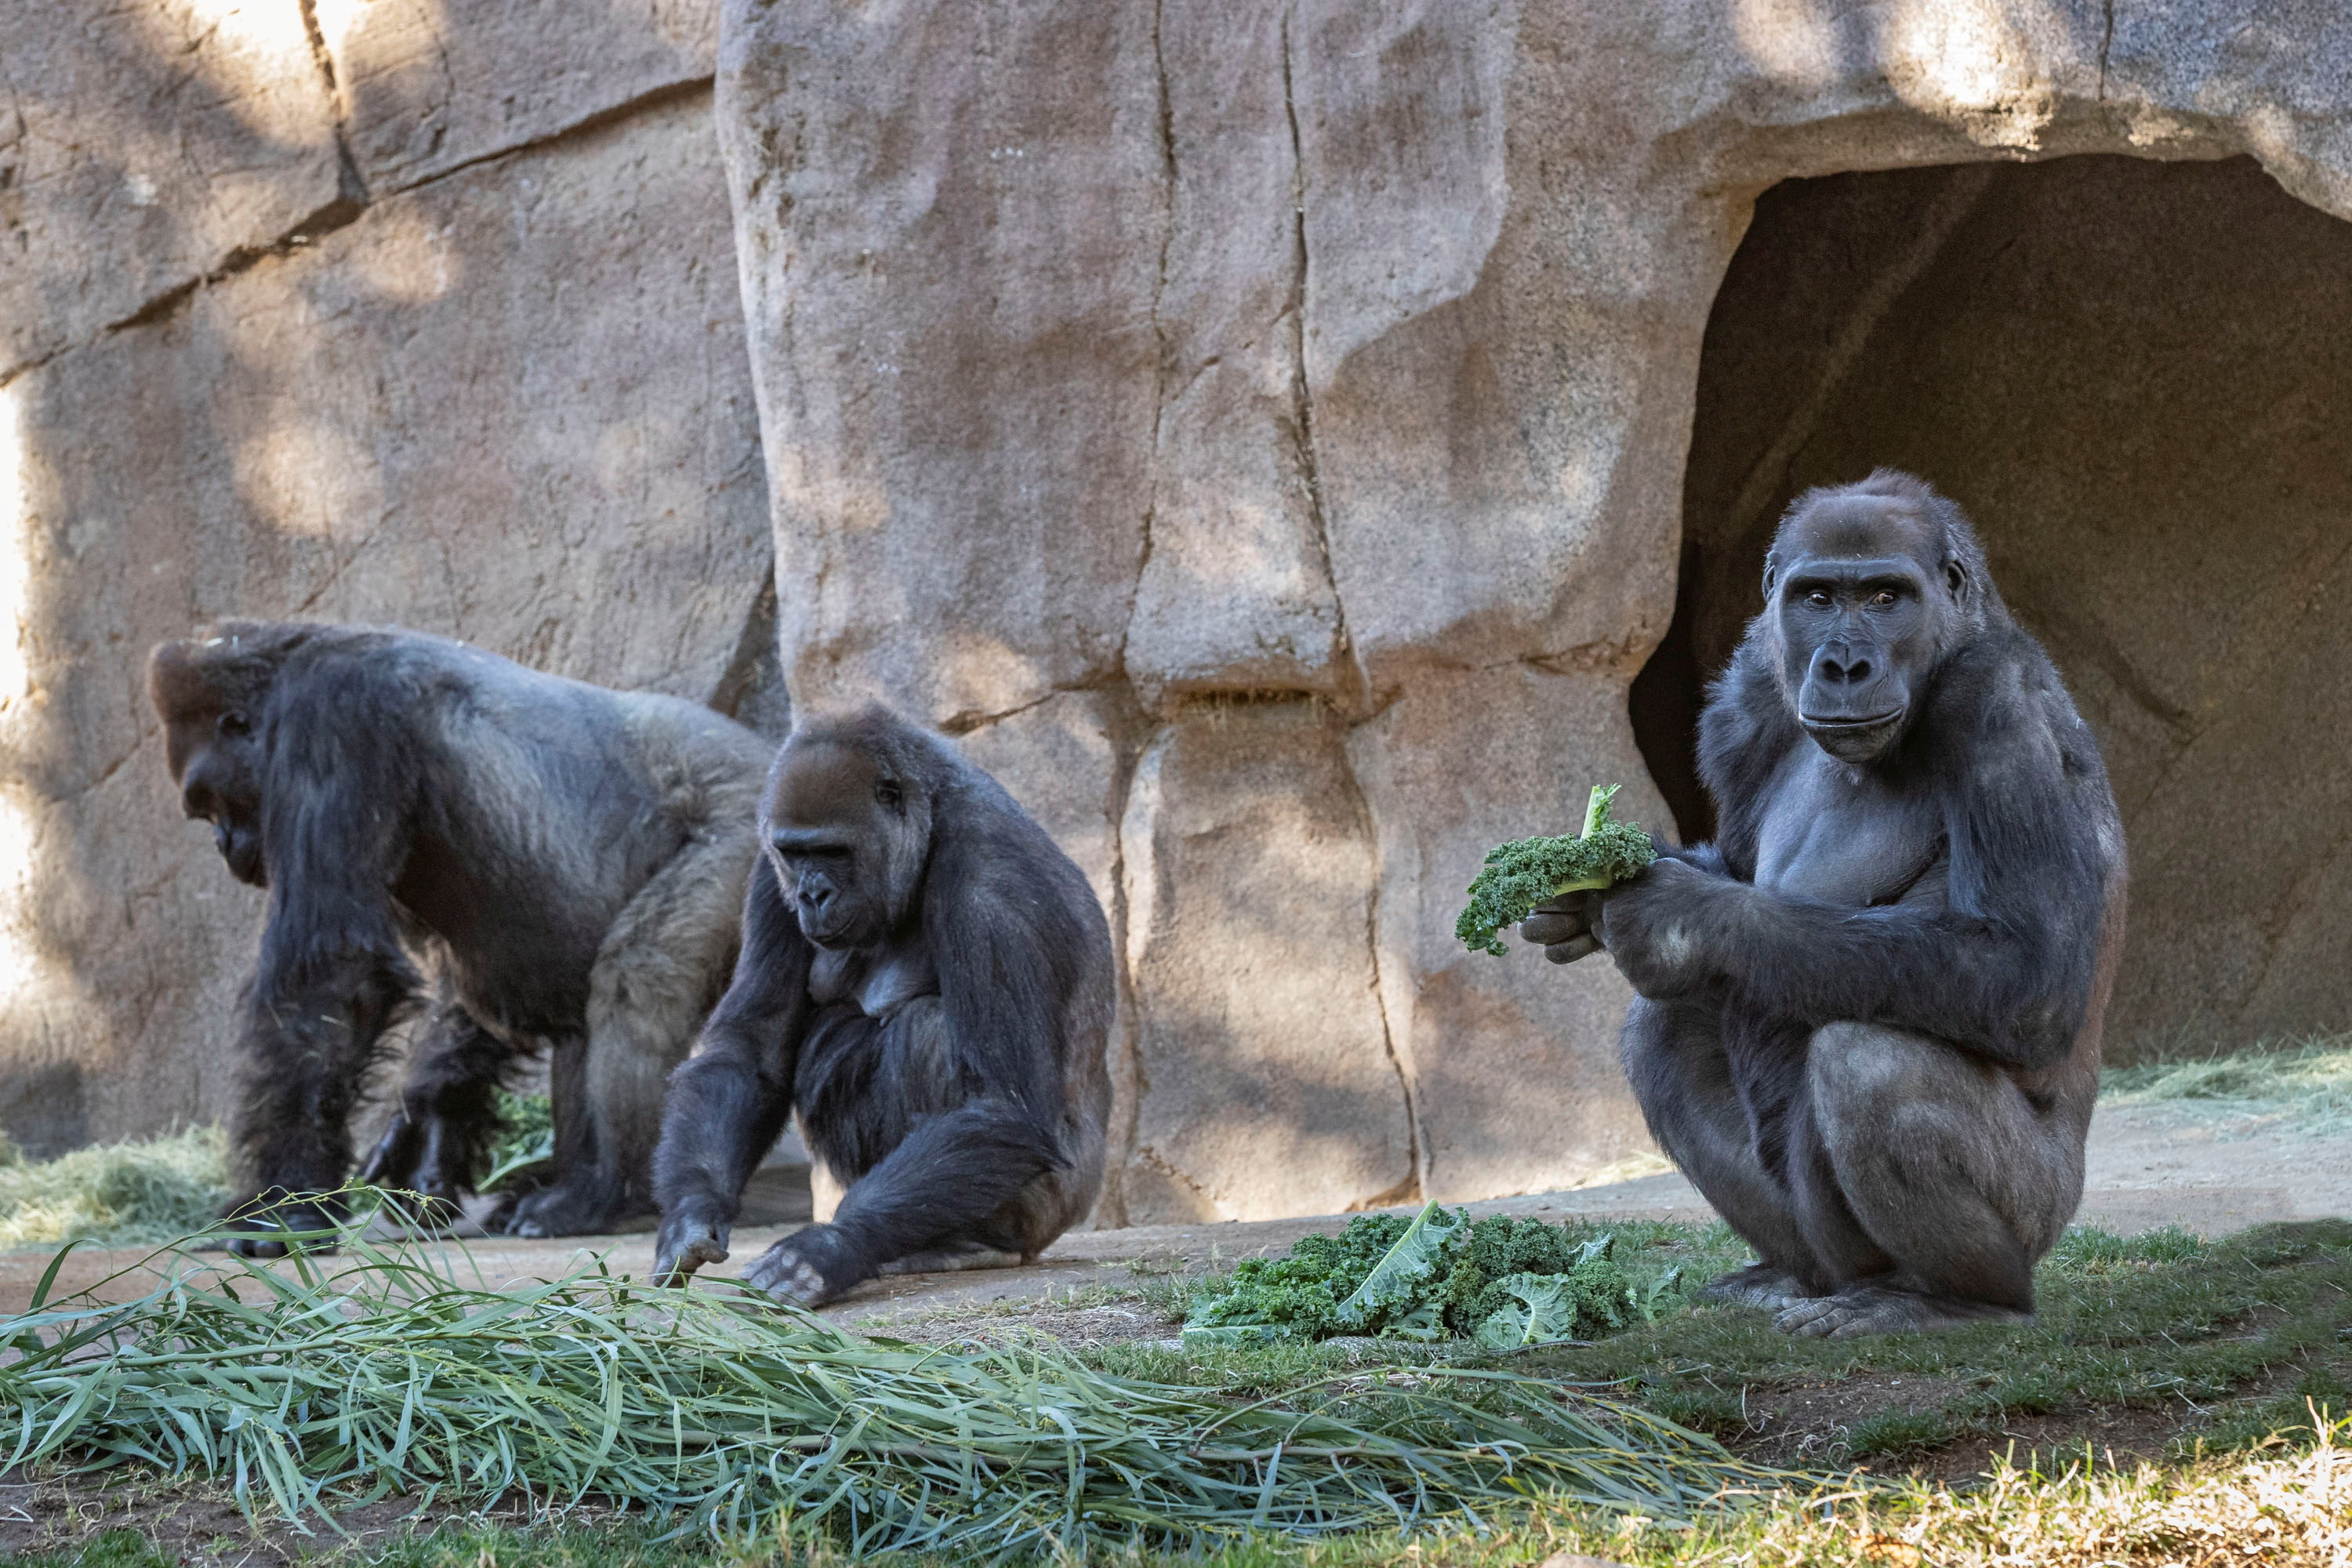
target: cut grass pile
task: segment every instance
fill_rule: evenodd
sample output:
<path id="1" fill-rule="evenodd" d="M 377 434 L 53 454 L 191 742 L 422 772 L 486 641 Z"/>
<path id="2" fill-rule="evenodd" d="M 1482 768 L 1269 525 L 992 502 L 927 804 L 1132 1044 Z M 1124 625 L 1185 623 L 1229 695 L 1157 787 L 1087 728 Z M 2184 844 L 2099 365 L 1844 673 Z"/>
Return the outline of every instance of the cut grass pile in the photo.
<path id="1" fill-rule="evenodd" d="M 218 1128 L 192 1129 L 152 1140 L 93 1145 L 46 1162 L 26 1162 L 12 1150 L 0 1150 L 0 1247 L 85 1240 L 110 1246 L 156 1246 L 199 1230 L 215 1220 L 229 1195 L 225 1133 Z"/>
<path id="2" fill-rule="evenodd" d="M 394 1494 L 486 1502 L 517 1491 L 547 1504 L 626 1499 L 723 1537 L 743 1538 L 784 1517 L 860 1552 L 888 1548 L 1044 1553 L 1105 1542 L 1196 1546 L 1254 1532 L 1306 1535 L 1454 1521 L 1539 1493 L 1606 1511 L 1679 1518 L 1759 1474 L 1713 1443 L 1643 1412 L 1501 1370 L 1463 1367 L 1297 1384 L 1258 1398 L 1105 1372 L 1042 1345 L 973 1352 L 870 1341 L 730 1293 L 648 1289 L 594 1270 L 499 1291 L 466 1286 L 406 1257 L 359 1243 L 327 1266 L 299 1260 L 288 1274 L 226 1258 L 121 1306 L 81 1296 L 0 1322 L 0 1425 L 14 1431 L 6 1465 L 141 1466 L 226 1481 L 245 1506 L 301 1518 Z"/>
<path id="3" fill-rule="evenodd" d="M 2231 1054 L 2108 1068 L 2101 1079 L 2102 1101 L 2127 1105 L 2192 1101 L 2290 1119 L 2301 1131 L 2320 1133 L 2352 1131 L 2352 1037 L 2333 1035 Z"/>
<path id="4" fill-rule="evenodd" d="M 2076 1461 L 2050 1471 L 1996 1463 L 1980 1485 L 1825 1483 L 1727 1500 L 1680 1524 L 1527 1500 L 1491 1511 L 1476 1528 L 1405 1533 L 1389 1528 L 1338 1538 L 1249 1537 L 1191 1554 L 1144 1547 L 1115 1557 L 1131 1568 L 1532 1568 L 1576 1553 L 1644 1568 L 2344 1568 L 2352 1545 L 2352 1425 L 2332 1424 L 2257 1452 L 2166 1467 Z M 634 1521 L 572 1521 L 522 1527 L 466 1520 L 372 1540 L 352 1556 L 387 1568 L 837 1568 L 882 1562 L 901 1565 L 971 1563 L 970 1554 L 861 1555 L 797 1524 L 735 1542 L 661 1538 Z M 80 1544 L 17 1558 L 16 1568 L 177 1568 L 189 1560 L 246 1561 L 251 1547 L 232 1536 L 175 1547 L 120 1525 L 95 1531 Z M 134 1515 L 134 1502 L 109 1513 L 117 1520 Z"/>

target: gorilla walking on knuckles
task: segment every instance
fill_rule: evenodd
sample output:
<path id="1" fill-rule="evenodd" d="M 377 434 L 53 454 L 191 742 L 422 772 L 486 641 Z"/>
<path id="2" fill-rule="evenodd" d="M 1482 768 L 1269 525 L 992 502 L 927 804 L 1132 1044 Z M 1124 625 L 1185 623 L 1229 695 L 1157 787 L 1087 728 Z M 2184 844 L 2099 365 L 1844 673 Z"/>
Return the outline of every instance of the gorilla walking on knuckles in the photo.
<path id="1" fill-rule="evenodd" d="M 332 1200 L 285 1201 L 341 1187 L 352 1163 L 349 1121 L 383 1034 L 425 988 L 412 954 L 436 972 L 433 1010 L 391 1124 L 362 1178 L 421 1194 L 446 1215 L 478 1175 L 497 1122 L 493 1090 L 517 1058 L 551 1041 L 557 1167 L 551 1183 L 522 1196 L 502 1221 L 516 1235 L 596 1232 L 651 1205 L 650 1165 L 666 1075 L 685 1054 L 732 963 L 740 892 L 757 853 L 752 814 L 771 748 L 753 732 L 692 703 L 655 694 L 614 692 L 530 670 L 466 645 L 396 629 L 233 621 L 152 651 L 150 694 L 166 726 L 167 759 L 189 816 L 208 818 L 231 873 L 269 891 L 268 925 L 243 1005 L 244 1073 L 234 1139 L 250 1184 L 230 1212 L 238 1252 L 276 1257 L 284 1230 L 323 1230 L 333 1221 Z"/>
<path id="2" fill-rule="evenodd" d="M 746 1179 L 793 1111 L 814 1157 L 845 1193 L 832 1218 L 784 1237 L 748 1268 L 744 1279 L 782 1301 L 820 1305 L 877 1274 L 1030 1259 L 1088 1211 L 1101 1184 L 1110 1092 L 1104 1052 L 1114 1007 L 1113 958 L 1107 921 L 1085 877 L 999 784 L 947 742 L 879 709 L 800 726 L 776 760 L 760 814 L 765 858 L 746 896 L 738 969 L 693 1058 L 674 1074 L 656 1169 L 662 1212 L 655 1278 L 674 1282 L 728 1256 L 729 1233 Z"/>
<path id="3" fill-rule="evenodd" d="M 1785 515 L 1765 563 L 1765 605 L 1713 690 L 1700 724 L 1700 773 L 1721 815 L 1717 843 L 1665 854 L 1633 881 L 1541 905 L 1520 930 L 1560 963 L 1605 947 L 1637 993 L 1622 1033 L 1625 1066 L 1654 1136 L 1762 1260 L 1714 1284 L 1715 1296 L 1776 1309 L 1781 1329 L 1836 1336 L 2030 1316 L 2032 1270 L 2075 1211 L 2099 1068 L 2101 1024 L 2124 931 L 2126 877 L 2121 826 L 2098 749 L 2043 650 L 2011 619 L 1961 510 L 1914 477 L 1883 469 L 1860 484 L 1804 493 Z"/>

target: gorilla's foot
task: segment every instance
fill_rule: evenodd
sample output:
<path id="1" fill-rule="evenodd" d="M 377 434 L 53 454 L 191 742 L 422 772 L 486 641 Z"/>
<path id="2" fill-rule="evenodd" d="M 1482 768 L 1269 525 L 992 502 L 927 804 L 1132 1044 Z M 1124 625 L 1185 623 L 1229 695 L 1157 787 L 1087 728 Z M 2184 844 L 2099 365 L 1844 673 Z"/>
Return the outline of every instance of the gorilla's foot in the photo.
<path id="1" fill-rule="evenodd" d="M 2031 1323 L 2033 1314 L 1992 1303 L 1922 1294 L 1876 1283 L 1854 1285 L 1830 1296 L 1797 1300 L 1778 1314 L 1774 1326 L 1795 1336 L 1845 1338 L 1888 1332 L 1932 1331 L 1987 1322 Z"/>
<path id="2" fill-rule="evenodd" d="M 820 1307 L 845 1293 L 865 1279 L 869 1272 L 845 1236 L 835 1226 L 818 1223 L 781 1239 L 745 1270 L 743 1281 L 782 1303 L 806 1308 Z"/>
<path id="3" fill-rule="evenodd" d="M 543 1237 L 599 1233 L 610 1230 L 633 1212 L 607 1184 L 587 1177 L 557 1183 L 522 1196 L 515 1205 L 505 1233 L 522 1237 Z"/>
<path id="4" fill-rule="evenodd" d="M 1701 1300 L 1754 1307 L 1778 1312 L 1807 1300 L 1810 1294 L 1793 1274 L 1767 1263 L 1759 1262 L 1726 1274 L 1710 1282 L 1699 1292 Z"/>

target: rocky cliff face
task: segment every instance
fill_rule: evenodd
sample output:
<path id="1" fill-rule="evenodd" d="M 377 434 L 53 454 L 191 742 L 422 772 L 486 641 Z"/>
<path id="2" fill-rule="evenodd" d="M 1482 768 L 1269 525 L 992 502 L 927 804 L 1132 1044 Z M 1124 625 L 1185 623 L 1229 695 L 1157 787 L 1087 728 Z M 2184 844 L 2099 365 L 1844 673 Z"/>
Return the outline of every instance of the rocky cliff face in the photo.
<path id="1" fill-rule="evenodd" d="M 141 683 L 148 646 L 226 613 L 407 623 L 580 678 L 760 709 L 774 619 L 766 501 L 724 185 L 709 105 L 716 13 L 704 5 L 325 4 L 33 1 L 12 11 L 0 75 L 0 597 L 19 635 L 0 652 L 0 1128 L 37 1151 L 222 1115 L 228 1008 L 250 958 L 262 897 L 230 881 L 201 829 L 182 821 Z"/>
<path id="2" fill-rule="evenodd" d="M 1628 721 L 1627 689 L 1672 623 L 1695 400 L 1708 313 L 1760 194 L 1780 182 L 1849 172 L 2113 153 L 2165 161 L 2248 154 L 2301 202 L 2352 215 L 2352 44 L 2325 3 L 2220 5 L 1718 0 L 1689 4 L 982 4 L 931 0 L 883 8 L 725 0 L 718 99 L 775 517 L 784 666 L 803 704 L 885 696 L 959 733 L 1079 852 L 1121 931 L 1128 983 L 1120 1066 L 1127 1152 L 1105 1213 L 1129 1220 L 1254 1216 L 1428 1195 L 1454 1198 L 1573 1181 L 1641 1146 L 1612 1045 L 1625 991 L 1611 973 L 1465 954 L 1449 935 L 1458 895 L 1490 842 L 1570 823 L 1590 783 L 1623 780 L 1632 816 L 1667 823 Z"/>

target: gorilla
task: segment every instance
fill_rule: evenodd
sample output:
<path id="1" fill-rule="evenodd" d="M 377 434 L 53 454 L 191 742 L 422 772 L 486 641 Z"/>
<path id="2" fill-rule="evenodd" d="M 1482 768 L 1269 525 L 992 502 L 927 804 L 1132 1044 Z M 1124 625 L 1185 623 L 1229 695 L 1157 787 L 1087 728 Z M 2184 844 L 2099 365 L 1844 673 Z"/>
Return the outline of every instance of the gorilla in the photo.
<path id="1" fill-rule="evenodd" d="M 1784 515 L 1764 566 L 1764 606 L 1712 691 L 1700 725 L 1700 771 L 1722 824 L 1715 845 L 1671 850 L 1632 882 L 1543 904 L 1520 927 L 1556 963 L 1606 949 L 1637 994 L 1621 1035 L 1625 1068 L 1654 1136 L 1761 1259 L 1710 1286 L 1714 1297 L 1774 1309 L 1783 1331 L 1837 1336 L 2031 1317 L 2033 1269 L 2076 1209 L 2100 1057 L 2101 1024 L 2124 934 L 2126 877 L 2121 825 L 2098 748 L 2044 651 L 2012 621 L 1960 509 L 1914 477 L 1884 468 L 1859 484 L 1805 492 Z"/>
<path id="2" fill-rule="evenodd" d="M 724 1258 L 744 1182 L 793 1112 L 824 1176 L 844 1194 L 832 1216 L 783 1238 L 751 1265 L 743 1279 L 782 1302 L 818 1306 L 877 1274 L 993 1265 L 1032 1258 L 1089 1210 L 1101 1185 L 1110 1093 L 1105 1050 L 1114 1009 L 1114 961 L 1106 918 L 1084 875 L 996 782 L 945 742 L 878 708 L 800 725 L 775 761 L 760 813 L 764 863 L 751 879 L 737 969 L 692 1058 L 674 1074 L 655 1170 L 661 1211 L 655 1279 L 672 1283 Z"/>
<path id="3" fill-rule="evenodd" d="M 233 620 L 152 650 L 148 681 L 187 816 L 207 819 L 231 874 L 269 892 L 267 929 L 242 1005 L 243 1079 L 233 1134 L 247 1185 L 230 1211 L 232 1248 L 247 1256 L 281 1256 L 285 1233 L 327 1229 L 352 1158 L 349 1120 L 384 1033 L 425 991 L 418 963 L 436 973 L 429 1018 L 392 1121 L 362 1179 L 422 1194 L 428 1217 L 444 1217 L 478 1174 L 497 1126 L 494 1090 L 520 1058 L 549 1043 L 557 1153 L 553 1177 L 492 1220 L 525 1237 L 597 1231 L 651 1206 L 650 1162 L 666 1074 L 684 1055 L 733 961 L 736 909 L 757 850 L 754 808 L 771 748 L 751 731 L 689 702 L 655 694 L 614 692 L 530 670 L 468 646 L 399 629 Z"/>

